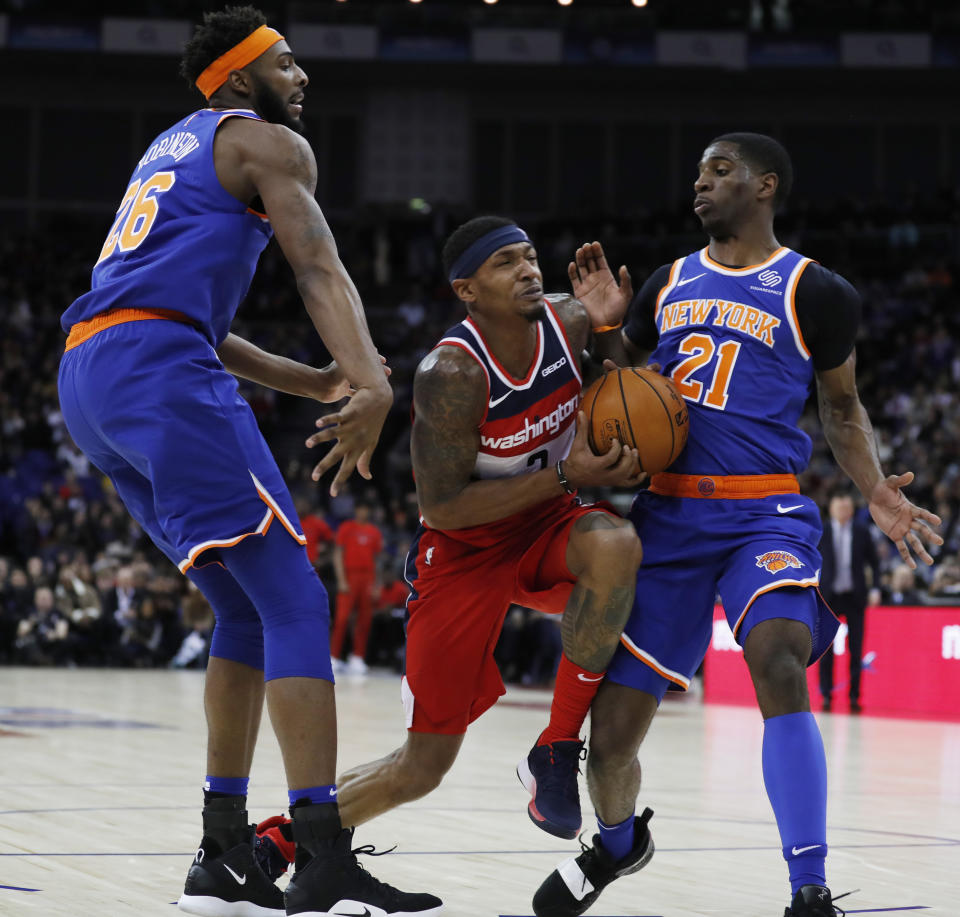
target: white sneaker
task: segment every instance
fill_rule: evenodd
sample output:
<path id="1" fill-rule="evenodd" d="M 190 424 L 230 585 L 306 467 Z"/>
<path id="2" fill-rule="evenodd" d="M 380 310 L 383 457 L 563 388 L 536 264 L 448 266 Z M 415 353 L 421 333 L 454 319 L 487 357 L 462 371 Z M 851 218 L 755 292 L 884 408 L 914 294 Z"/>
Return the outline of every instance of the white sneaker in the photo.
<path id="1" fill-rule="evenodd" d="M 350 653 L 346 666 L 346 670 L 347 674 L 356 675 L 364 675 L 368 673 L 369 669 L 362 657 Z"/>
<path id="2" fill-rule="evenodd" d="M 347 668 L 346 664 L 340 659 L 335 657 L 331 657 L 332 669 L 334 674 L 343 674 L 346 672 Z"/>

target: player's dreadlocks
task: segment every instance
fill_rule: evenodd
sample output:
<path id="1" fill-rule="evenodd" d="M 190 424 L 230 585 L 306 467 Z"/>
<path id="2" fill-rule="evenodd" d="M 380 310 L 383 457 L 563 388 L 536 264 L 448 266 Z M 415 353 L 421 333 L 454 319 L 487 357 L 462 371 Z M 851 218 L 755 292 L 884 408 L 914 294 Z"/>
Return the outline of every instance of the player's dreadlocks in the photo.
<path id="1" fill-rule="evenodd" d="M 228 6 L 220 11 L 204 13 L 202 24 L 197 26 L 193 35 L 185 45 L 179 71 L 193 89 L 197 78 L 211 63 L 235 46 L 266 22 L 265 14 L 251 5 L 241 6 Z"/>

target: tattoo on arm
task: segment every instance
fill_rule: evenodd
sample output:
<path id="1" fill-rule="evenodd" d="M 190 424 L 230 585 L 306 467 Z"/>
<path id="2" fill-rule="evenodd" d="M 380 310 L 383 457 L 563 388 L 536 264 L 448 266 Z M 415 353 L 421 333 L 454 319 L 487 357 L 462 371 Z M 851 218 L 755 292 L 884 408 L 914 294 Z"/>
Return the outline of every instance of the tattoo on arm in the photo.
<path id="1" fill-rule="evenodd" d="M 418 494 L 423 511 L 456 497 L 469 483 L 479 449 L 479 425 L 486 409 L 487 389 L 483 371 L 474 360 L 457 349 L 441 347 L 427 356 L 418 369 L 414 383 L 415 416 L 412 433 L 411 450 Z"/>

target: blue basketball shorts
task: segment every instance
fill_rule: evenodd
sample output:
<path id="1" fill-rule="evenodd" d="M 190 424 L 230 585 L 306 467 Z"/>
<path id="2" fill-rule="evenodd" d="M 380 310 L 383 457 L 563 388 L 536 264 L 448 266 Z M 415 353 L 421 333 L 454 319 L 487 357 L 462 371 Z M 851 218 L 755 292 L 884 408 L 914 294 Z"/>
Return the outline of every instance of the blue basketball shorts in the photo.
<path id="1" fill-rule="evenodd" d="M 62 412 L 70 434 L 94 464 L 109 477 L 128 510 L 156 544 L 182 572 L 217 559 L 216 552 L 252 534 L 264 534 L 272 524 L 282 525 L 297 542 L 306 544 L 289 492 L 247 402 L 239 395 L 236 379 L 224 369 L 209 341 L 194 327 L 179 322 L 153 319 L 110 326 L 63 354 L 58 382 Z"/>
<path id="2" fill-rule="evenodd" d="M 634 607 L 606 676 L 611 681 L 645 691 L 661 700 L 670 682 L 685 690 L 705 655 L 712 636 L 714 607 L 719 594 L 731 630 L 741 647 L 752 628 L 764 619 L 783 618 L 803 621 L 811 631 L 813 648 L 808 665 L 816 661 L 831 644 L 839 623 L 818 591 L 821 562 L 818 546 L 821 533 L 820 515 L 813 501 L 797 494 L 778 494 L 756 499 L 707 499 L 667 496 L 644 491 L 637 495 L 629 515 L 642 541 L 644 556 L 638 575 Z M 755 602 L 761 595 L 770 595 L 762 602 Z"/>

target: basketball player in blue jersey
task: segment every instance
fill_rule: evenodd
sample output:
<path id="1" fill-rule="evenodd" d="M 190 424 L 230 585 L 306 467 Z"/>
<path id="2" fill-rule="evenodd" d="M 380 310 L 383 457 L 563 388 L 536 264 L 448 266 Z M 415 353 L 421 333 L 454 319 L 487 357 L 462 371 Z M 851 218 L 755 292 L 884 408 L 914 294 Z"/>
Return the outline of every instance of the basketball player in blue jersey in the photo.
<path id="1" fill-rule="evenodd" d="M 207 14 L 185 49 L 181 71 L 207 98 L 207 105 L 160 135 L 138 162 L 93 272 L 91 290 L 72 303 L 61 321 L 69 336 L 58 379 L 65 422 L 76 441 L 113 483 L 126 506 L 161 550 L 202 590 L 217 614 L 205 690 L 208 739 L 202 839 L 179 902 L 181 910 L 210 917 L 268 917 L 327 914 L 344 901 L 370 915 L 435 914 L 442 904 L 435 896 L 404 894 L 366 874 L 351 851 L 352 829 L 343 829 L 336 802 L 336 725 L 327 597 L 307 558 L 302 531 L 284 482 L 247 404 L 238 395 L 235 374 L 283 391 L 331 402 L 353 392 L 347 407 L 325 418 L 321 438 L 337 441 L 313 472 L 316 479 L 339 462 L 333 493 L 355 467 L 369 478 L 369 461 L 392 397 L 359 300 L 314 197 L 317 166 L 299 122 L 307 79 L 287 44 L 251 6 Z M 292 267 L 310 319 L 337 362 L 321 371 L 267 353 L 229 333 L 231 321 L 272 232 Z M 283 894 L 257 866 L 246 809 L 248 779 L 265 696 L 286 769 L 297 870 Z"/>
<path id="2" fill-rule="evenodd" d="M 932 561 L 922 541 L 943 542 L 930 527 L 941 520 L 907 500 L 901 491 L 913 474 L 883 475 L 871 426 L 856 389 L 854 344 L 861 307 L 859 296 L 845 279 L 777 243 L 773 228 L 775 210 L 788 196 L 793 175 L 789 156 L 778 142 L 761 134 L 737 133 L 717 137 L 704 152 L 695 186 L 694 210 L 710 238 L 708 246 L 654 272 L 633 303 L 625 329 L 600 333 L 596 348 L 618 365 L 638 364 L 649 352 L 688 402 L 691 429 L 685 451 L 667 473 L 653 475 L 649 489 L 638 494 L 630 514 L 645 547 L 634 610 L 592 709 L 587 781 L 601 826 L 590 847 L 558 868 L 539 888 L 533 903 L 538 917 L 581 915 L 613 879 L 638 870 L 652 854 L 652 840 L 632 814 L 641 783 L 637 752 L 668 685 L 686 688 L 704 656 L 711 636 L 714 599 L 719 591 L 727 619 L 744 652 L 764 722 L 762 763 L 765 786 L 777 820 L 793 898 L 784 917 L 834 917 L 838 913 L 826 884 L 826 764 L 822 740 L 810 708 L 805 670 L 831 643 L 838 624 L 818 592 L 820 519 L 815 503 L 800 494 L 795 475 L 806 467 L 812 445 L 797 424 L 810 391 L 816 386 L 825 437 L 835 457 L 863 494 L 875 523 L 894 541 L 905 561 L 915 567 L 911 551 L 928 564 Z M 618 326 L 632 297 L 628 272 L 621 267 L 619 284 L 608 268 L 600 244 L 581 246 L 569 270 L 575 295 L 587 306 L 593 325 Z"/>
<path id="3" fill-rule="evenodd" d="M 434 790 L 455 760 L 469 724 L 495 703 L 505 689 L 492 653 L 511 603 L 561 614 L 562 653 L 548 726 L 517 770 L 532 798 L 527 811 L 537 826 L 561 837 L 575 837 L 581 822 L 576 776 L 582 743 L 578 735 L 632 606 L 640 544 L 631 526 L 605 506 L 580 504 L 573 496 L 578 486 L 633 486 L 640 480 L 636 452 L 615 442 L 603 457 L 590 452 L 582 413 L 577 420 L 581 385 L 580 355 L 590 332 L 587 310 L 569 295 L 545 297 L 535 249 L 522 228 L 502 217 L 479 217 L 458 228 L 446 243 L 442 257 L 451 285 L 468 313 L 420 363 L 415 377 L 412 457 L 422 522 L 407 557 L 406 577 L 413 590 L 408 601 L 406 660 L 402 691 L 408 733 L 404 745 L 383 759 L 353 769 L 340 778 L 340 804 L 344 819 L 354 825 Z"/>

